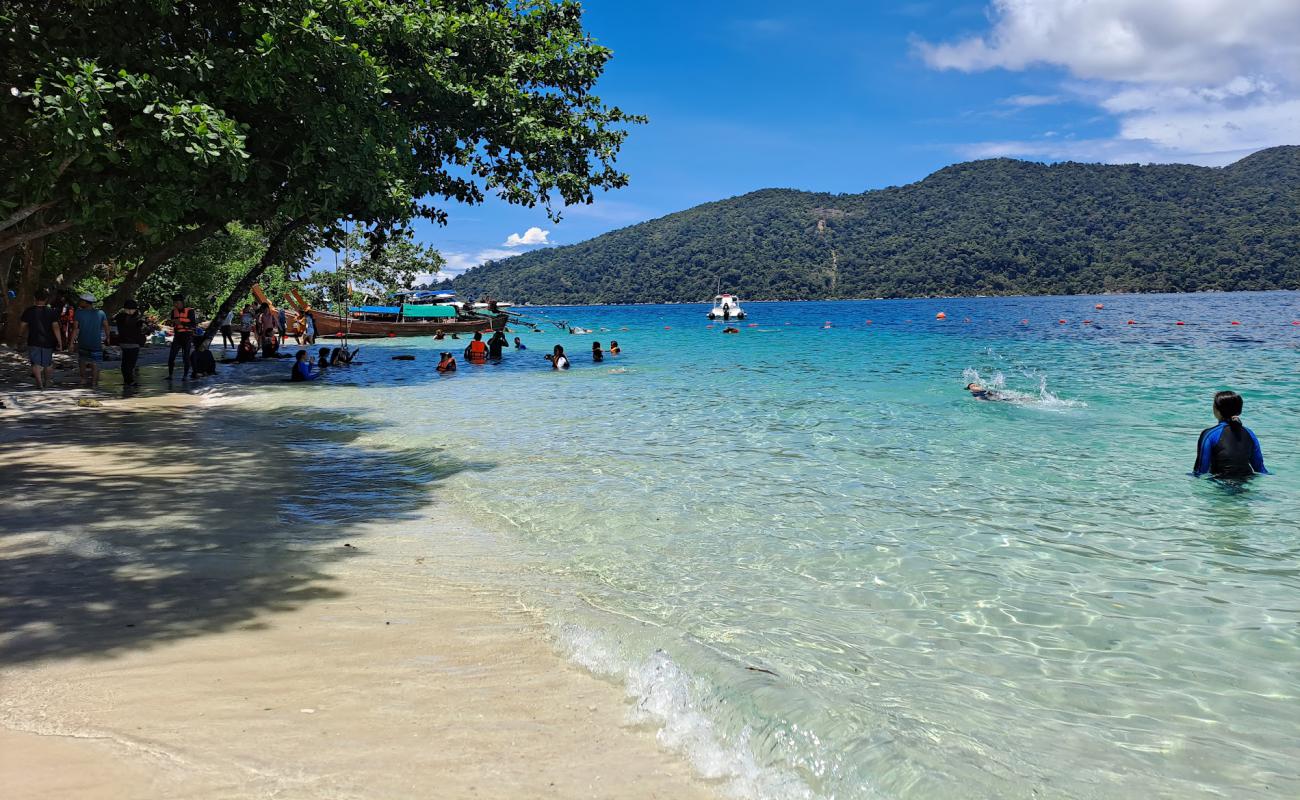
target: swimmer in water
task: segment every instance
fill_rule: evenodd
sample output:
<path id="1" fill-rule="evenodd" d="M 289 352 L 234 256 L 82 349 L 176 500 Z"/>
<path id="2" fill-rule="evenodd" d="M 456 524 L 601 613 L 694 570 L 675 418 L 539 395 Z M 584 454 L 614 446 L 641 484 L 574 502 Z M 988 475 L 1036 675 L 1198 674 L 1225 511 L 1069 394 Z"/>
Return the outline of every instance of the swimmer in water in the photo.
<path id="1" fill-rule="evenodd" d="M 1197 476 L 1208 474 L 1218 477 L 1247 477 L 1257 473 L 1268 474 L 1264 464 L 1260 444 L 1254 433 L 1241 423 L 1240 416 L 1243 409 L 1243 398 L 1234 391 L 1220 391 L 1213 398 L 1213 413 L 1218 422 L 1215 426 L 1206 429 L 1200 434 L 1193 474 Z"/>
<path id="2" fill-rule="evenodd" d="M 618 355 L 621 353 L 621 349 L 616 340 L 611 340 L 610 346 L 608 352 L 612 355 Z"/>
<path id="3" fill-rule="evenodd" d="M 600 342 L 596 341 L 592 343 L 592 359 L 595 364 L 603 361 L 603 351 L 602 353 Z"/>
<path id="4" fill-rule="evenodd" d="M 723 329 L 722 333 L 727 334 L 740 334 L 740 329 L 733 327 L 727 327 Z"/>
<path id="5" fill-rule="evenodd" d="M 999 400 L 1003 398 L 995 392 L 988 389 L 977 383 L 969 383 L 964 387 L 975 399 L 986 400 Z"/>

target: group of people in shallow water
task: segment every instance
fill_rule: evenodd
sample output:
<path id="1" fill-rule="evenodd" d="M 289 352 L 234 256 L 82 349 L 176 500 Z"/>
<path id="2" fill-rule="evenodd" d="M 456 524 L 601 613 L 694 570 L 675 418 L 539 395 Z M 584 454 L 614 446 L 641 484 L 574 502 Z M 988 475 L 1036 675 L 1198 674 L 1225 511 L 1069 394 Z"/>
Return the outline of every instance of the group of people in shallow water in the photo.
<path id="1" fill-rule="evenodd" d="M 1199 437 L 1192 475 L 1199 477 L 1207 474 L 1217 478 L 1242 479 L 1258 474 L 1269 474 L 1263 459 L 1261 445 L 1254 432 L 1243 424 L 1240 418 L 1244 408 L 1244 400 L 1236 391 L 1224 390 L 1214 394 L 1212 409 L 1216 424 L 1203 430 Z M 997 391 L 975 383 L 968 383 L 965 388 L 977 400 L 996 401 L 1010 399 Z"/>
<path id="2" fill-rule="evenodd" d="M 481 332 L 476 332 L 471 340 L 462 352 L 462 356 L 467 363 L 477 365 L 498 362 L 502 359 L 504 350 L 509 344 L 503 332 L 497 331 L 485 342 Z M 556 344 L 551 353 L 544 356 L 554 370 L 566 370 L 571 367 L 571 363 L 562 345 Z M 602 349 L 601 342 L 592 342 L 592 363 L 604 362 L 605 354 L 616 355 L 622 353 L 617 341 L 611 341 L 608 351 Z M 452 352 L 439 352 L 439 362 L 435 371 L 444 374 L 457 371 L 458 363 Z M 513 344 L 515 351 L 524 351 L 528 349 L 519 337 L 515 337 Z"/>
<path id="3" fill-rule="evenodd" d="M 297 351 L 290 378 L 291 381 L 308 381 L 315 380 L 322 376 L 326 370 L 332 367 L 347 366 L 352 365 L 361 348 L 350 349 L 346 345 L 335 348 L 321 348 L 316 362 L 312 361 L 307 351 L 303 349 Z"/>

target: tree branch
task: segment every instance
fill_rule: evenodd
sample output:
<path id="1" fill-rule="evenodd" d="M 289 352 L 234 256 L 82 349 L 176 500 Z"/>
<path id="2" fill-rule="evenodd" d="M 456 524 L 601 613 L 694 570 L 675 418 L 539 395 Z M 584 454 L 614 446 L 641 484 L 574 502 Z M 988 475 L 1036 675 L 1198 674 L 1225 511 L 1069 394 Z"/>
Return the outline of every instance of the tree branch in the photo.
<path id="1" fill-rule="evenodd" d="M 127 272 L 118 286 L 104 302 L 103 309 L 110 315 L 116 312 L 122 305 L 156 269 L 184 251 L 194 246 L 223 228 L 223 223 L 209 222 L 183 232 L 149 253 L 134 268 Z"/>
<path id="2" fill-rule="evenodd" d="M 32 242 L 69 229 L 74 225 L 71 221 L 64 221 L 13 234 L 6 238 L 0 239 L 0 250 L 5 250 L 25 243 Z"/>
<path id="3" fill-rule="evenodd" d="M 34 204 L 27 206 L 16 211 L 7 218 L 0 222 L 0 231 L 10 228 L 20 223 L 32 215 L 39 212 L 50 208 L 55 205 L 55 201 L 47 201 L 42 203 Z"/>

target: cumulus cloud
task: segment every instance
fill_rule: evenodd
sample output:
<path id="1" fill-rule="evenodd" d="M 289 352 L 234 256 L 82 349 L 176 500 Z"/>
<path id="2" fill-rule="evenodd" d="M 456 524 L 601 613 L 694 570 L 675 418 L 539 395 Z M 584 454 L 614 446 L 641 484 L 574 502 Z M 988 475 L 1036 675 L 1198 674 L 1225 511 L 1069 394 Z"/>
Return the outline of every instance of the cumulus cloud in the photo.
<path id="1" fill-rule="evenodd" d="M 496 261 L 518 255 L 516 251 L 499 248 L 488 248 L 472 252 L 460 251 L 441 251 L 445 263 L 438 273 L 416 275 L 413 285 L 425 285 L 451 279 L 474 267 L 478 266 L 488 261 Z"/>
<path id="2" fill-rule="evenodd" d="M 511 233 L 502 246 L 507 247 L 536 246 L 549 244 L 549 231 L 541 229 L 535 226 L 527 229 L 522 235 L 517 233 Z"/>
<path id="3" fill-rule="evenodd" d="M 971 72 L 999 68 L 1018 71 L 1041 65 L 1065 70 L 1074 80 L 1062 87 L 1081 101 L 1092 102 L 1117 119 L 1118 131 L 1114 141 L 1062 142 L 1050 147 L 1042 143 L 988 142 L 989 149 L 1052 157 L 1075 157 L 1072 153 L 1109 152 L 1122 159 L 1137 154 L 1156 161 L 1181 160 L 1210 163 L 1265 146 L 1300 143 L 1300 4 L 1293 0 L 996 0 L 989 9 L 990 29 L 983 34 L 948 43 L 919 43 L 918 52 L 931 67 Z"/>

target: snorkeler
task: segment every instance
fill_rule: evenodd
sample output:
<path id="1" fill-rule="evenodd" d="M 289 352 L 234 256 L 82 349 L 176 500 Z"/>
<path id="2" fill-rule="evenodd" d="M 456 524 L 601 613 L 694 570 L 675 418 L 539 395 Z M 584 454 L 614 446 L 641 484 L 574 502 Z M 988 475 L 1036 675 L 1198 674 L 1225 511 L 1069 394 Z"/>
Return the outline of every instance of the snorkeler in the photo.
<path id="1" fill-rule="evenodd" d="M 1199 439 L 1193 475 L 1198 476 L 1206 474 L 1230 477 L 1245 477 L 1257 473 L 1267 474 L 1259 441 L 1253 432 L 1241 423 L 1240 416 L 1243 409 L 1243 398 L 1234 391 L 1220 391 L 1213 398 L 1213 412 L 1218 424 L 1201 432 Z"/>

